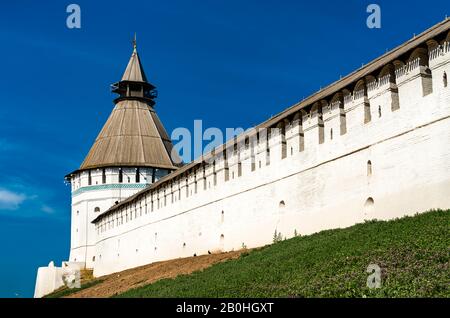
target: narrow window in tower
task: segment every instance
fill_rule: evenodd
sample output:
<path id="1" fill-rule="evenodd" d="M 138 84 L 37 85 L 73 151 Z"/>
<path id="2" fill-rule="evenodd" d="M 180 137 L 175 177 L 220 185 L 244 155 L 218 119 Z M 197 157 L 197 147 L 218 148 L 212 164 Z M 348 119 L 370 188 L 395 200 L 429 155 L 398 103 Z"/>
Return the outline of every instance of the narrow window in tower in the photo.
<path id="1" fill-rule="evenodd" d="M 240 161 L 238 164 L 238 177 L 241 177 L 242 175 L 242 164 Z"/>
<path id="2" fill-rule="evenodd" d="M 367 162 L 367 176 L 369 176 L 369 178 L 372 174 L 372 164 L 370 160 Z"/>
<path id="3" fill-rule="evenodd" d="M 186 186 L 186 197 L 189 197 L 189 186 L 188 179 L 185 180 Z"/>
<path id="4" fill-rule="evenodd" d="M 136 178 L 135 176 L 136 183 L 140 183 L 140 169 L 138 168 L 136 168 Z"/>
<path id="5" fill-rule="evenodd" d="M 371 120 L 370 101 L 365 101 L 364 104 L 364 124 L 366 124 L 370 122 Z"/>
<path id="6" fill-rule="evenodd" d="M 330 139 L 333 140 L 333 130 L 331 127 L 330 132 Z"/>
<path id="7" fill-rule="evenodd" d="M 130 183 L 131 181 L 130 177 L 128 175 L 127 177 L 127 182 Z"/>
<path id="8" fill-rule="evenodd" d="M 382 113 L 381 106 L 379 106 L 378 109 L 378 115 L 380 119 L 382 117 Z"/>
<path id="9" fill-rule="evenodd" d="M 91 169 L 90 171 L 89 169 L 88 174 L 88 185 L 91 185 L 92 183 Z"/>
<path id="10" fill-rule="evenodd" d="M 287 151 L 286 132 L 286 125 L 285 123 L 281 123 L 279 124 L 278 124 L 277 128 L 281 138 L 281 159 L 285 159 L 287 156 Z"/>
<path id="11" fill-rule="evenodd" d="M 444 72 L 443 77 L 443 81 L 444 87 L 447 87 L 448 83 L 447 75 L 446 72 Z"/>
<path id="12" fill-rule="evenodd" d="M 123 173 L 122 168 L 119 168 L 118 182 L 121 183 L 123 182 Z"/>
<path id="13" fill-rule="evenodd" d="M 102 183 L 105 184 L 106 182 L 106 169 L 102 169 Z"/>

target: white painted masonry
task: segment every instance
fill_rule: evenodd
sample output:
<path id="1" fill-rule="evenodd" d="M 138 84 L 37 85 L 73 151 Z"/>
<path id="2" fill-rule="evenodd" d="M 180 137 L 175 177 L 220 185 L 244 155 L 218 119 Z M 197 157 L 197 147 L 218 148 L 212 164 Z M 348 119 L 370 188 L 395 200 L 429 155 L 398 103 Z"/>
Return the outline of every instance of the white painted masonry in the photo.
<path id="1" fill-rule="evenodd" d="M 95 249 L 96 237 L 95 228 L 92 222 L 97 216 L 104 212 L 116 203 L 121 201 L 129 197 L 143 189 L 153 182 L 155 182 L 168 173 L 167 170 L 147 168 L 141 168 L 139 171 L 141 176 L 139 182 L 136 182 L 136 168 L 107 168 L 103 169 L 95 169 L 76 173 L 71 180 L 72 191 L 71 248 L 69 262 L 80 262 L 85 263 L 85 268 L 93 268 L 95 260 Z M 122 181 L 119 180 L 119 169 L 122 169 Z M 91 181 L 89 185 L 89 172 L 91 175 Z M 105 174 L 103 178 L 103 170 L 105 170 Z M 154 180 L 153 173 L 155 174 Z"/>
<path id="2" fill-rule="evenodd" d="M 72 180 L 72 233 L 71 262 L 85 262 L 86 267 L 93 268 L 96 277 L 158 261 L 203 254 L 257 247 L 272 243 L 275 230 L 288 239 L 296 233 L 306 235 L 327 229 L 347 227 L 365 220 L 376 219 L 386 220 L 438 208 L 450 209 L 450 86 L 446 83 L 450 70 L 450 19 L 421 34 L 425 40 L 412 46 L 411 40 L 399 48 L 409 48 L 405 53 L 371 69 L 372 63 L 367 66 L 372 72 L 295 111 L 288 110 L 268 123 L 268 128 L 278 128 L 266 136 L 253 134 L 251 138 L 239 137 L 237 143 L 230 142 L 201 159 L 163 177 L 155 183 L 142 181 L 143 190 L 139 192 L 140 184 L 119 184 L 120 188 L 103 188 L 86 184 L 87 172 L 83 171 Z M 97 172 L 92 171 L 93 180 L 98 181 Z M 118 185 L 116 181 L 107 181 L 111 185 Z M 215 162 L 205 160 L 211 157 L 216 158 Z M 107 175 L 114 180 L 114 172 Z"/>
<path id="3" fill-rule="evenodd" d="M 211 164 L 198 165 L 180 176 L 166 178 L 162 183 L 111 210 L 95 220 L 97 232 L 95 250 L 94 276 L 99 276 L 158 261 L 222 251 L 238 250 L 244 246 L 251 248 L 271 244 L 275 230 L 288 238 L 297 233 L 305 235 L 327 229 L 345 227 L 370 219 L 390 219 L 436 208 L 450 208 L 450 88 L 444 85 L 444 72 L 450 74 L 450 60 L 449 45 L 447 41 L 438 48 L 413 50 L 402 68 L 384 69 L 378 77 L 369 76 L 357 83 L 351 96 L 343 90 L 329 102 L 325 99 L 311 106 L 310 110 L 283 121 L 278 132 L 269 137 L 270 161 L 266 159 L 266 144 L 263 139 L 257 144 L 251 142 L 237 153 L 229 152 L 227 160 L 229 170 L 227 178 L 223 154 L 218 148 L 215 167 Z M 253 155 L 256 159 L 253 167 L 249 160 Z M 202 174 L 205 166 L 205 180 Z"/>

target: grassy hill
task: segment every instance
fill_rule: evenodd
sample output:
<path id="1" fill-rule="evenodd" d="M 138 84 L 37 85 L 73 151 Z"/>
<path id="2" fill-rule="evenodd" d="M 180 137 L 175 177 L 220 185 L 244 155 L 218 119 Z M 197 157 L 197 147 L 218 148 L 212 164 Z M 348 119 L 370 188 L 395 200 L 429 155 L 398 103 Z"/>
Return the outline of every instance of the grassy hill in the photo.
<path id="1" fill-rule="evenodd" d="M 450 267 L 449 263 L 450 234 L 450 211 L 432 211 L 424 214 L 387 222 L 371 221 L 345 229 L 332 230 L 305 237 L 299 237 L 277 243 L 267 247 L 242 254 L 240 258 L 223 262 L 192 274 L 179 276 L 173 279 L 163 279 L 149 285 L 130 290 L 115 296 L 120 297 L 450 297 Z M 382 287 L 378 289 L 369 289 L 366 284 L 369 275 L 366 271 L 369 264 L 378 264 L 382 270 Z"/>

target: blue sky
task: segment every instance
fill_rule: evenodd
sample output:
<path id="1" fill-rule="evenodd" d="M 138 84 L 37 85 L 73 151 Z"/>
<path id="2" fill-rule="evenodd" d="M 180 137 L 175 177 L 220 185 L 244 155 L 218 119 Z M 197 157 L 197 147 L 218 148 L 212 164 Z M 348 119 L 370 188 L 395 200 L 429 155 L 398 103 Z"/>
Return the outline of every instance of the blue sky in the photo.
<path id="1" fill-rule="evenodd" d="M 0 261 L 0 297 L 29 297 L 33 295 L 36 269 L 52 260 L 58 263 L 68 258 L 70 242 L 70 192 L 62 177 L 79 166 L 113 107 L 109 85 L 120 78 L 130 57 L 132 35 L 137 32 L 139 52 L 148 78 L 159 90 L 156 109 L 169 133 L 177 127 L 193 128 L 194 119 L 202 119 L 204 127 L 248 127 L 263 121 L 373 59 L 444 19 L 450 8 L 449 1 L 427 1 L 425 11 L 423 1 L 363 1 L 359 0 L 273 1 L 254 0 L 186 1 L 73 1 L 81 6 L 81 30 L 66 28 L 66 7 L 71 1 L 17 1 L 4 3 L 0 12 L 1 71 L 0 84 L 0 236 L 3 252 Z M 378 3 L 382 10 L 382 29 L 368 29 L 366 8 L 369 3 Z"/>

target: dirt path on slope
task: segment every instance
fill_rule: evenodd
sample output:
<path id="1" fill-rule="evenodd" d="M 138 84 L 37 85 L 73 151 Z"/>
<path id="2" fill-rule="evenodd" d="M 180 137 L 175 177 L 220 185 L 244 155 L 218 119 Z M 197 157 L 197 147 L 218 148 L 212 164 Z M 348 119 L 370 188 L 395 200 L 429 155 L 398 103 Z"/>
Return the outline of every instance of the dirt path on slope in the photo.
<path id="1" fill-rule="evenodd" d="M 217 263 L 233 259 L 237 259 L 245 250 L 233 252 L 200 256 L 174 260 L 159 262 L 139 267 L 97 278 L 103 282 L 90 287 L 70 295 L 66 298 L 101 298 L 108 297 L 125 292 L 127 290 L 146 285 L 165 278 L 174 278 L 179 275 L 187 274 L 207 268 Z"/>

